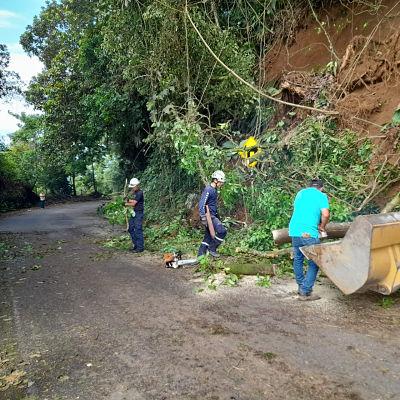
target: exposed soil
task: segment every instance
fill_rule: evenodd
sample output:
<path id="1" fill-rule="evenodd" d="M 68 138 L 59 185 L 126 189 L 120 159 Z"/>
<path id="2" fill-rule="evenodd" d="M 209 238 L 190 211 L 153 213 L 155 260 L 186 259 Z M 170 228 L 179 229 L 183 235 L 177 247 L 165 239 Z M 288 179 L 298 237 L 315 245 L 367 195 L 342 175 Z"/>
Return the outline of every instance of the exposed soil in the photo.
<path id="1" fill-rule="evenodd" d="M 96 203 L 55 206 L 44 210 L 37 210 L 0 219 L 1 240 L 13 245 L 3 257 L 0 273 L 1 309 L 0 376 L 10 377 L 13 369 L 22 373 L 20 383 L 0 392 L 0 399 L 20 399 L 27 395 L 40 400 L 79 399 L 183 399 L 245 400 L 262 399 L 344 399 L 395 399 L 400 397 L 400 366 L 398 362 L 400 305 L 396 297 L 383 309 L 381 295 L 367 294 L 344 297 L 324 279 L 317 285 L 316 290 L 324 299 L 311 303 L 298 302 L 293 292 L 295 286 L 291 278 L 280 280 L 276 278 L 270 289 L 256 287 L 254 277 L 243 278 L 237 288 L 221 287 L 214 291 L 197 292 L 197 288 L 204 287 L 203 280 L 190 269 L 163 269 L 161 260 L 150 255 L 138 256 L 124 252 L 105 249 L 100 243 L 118 232 L 96 216 Z"/>
<path id="2" fill-rule="evenodd" d="M 365 136 L 373 137 L 379 148 L 377 153 L 387 156 L 392 164 L 398 164 L 400 157 L 399 152 L 393 150 L 393 141 L 385 137 L 380 131 L 381 126 L 390 122 L 400 102 L 400 2 L 393 0 L 383 0 L 378 9 L 368 6 L 346 6 L 344 1 L 342 6 L 329 9 L 318 10 L 318 21 L 311 15 L 298 32 L 293 42 L 289 45 L 277 42 L 265 57 L 263 82 L 276 81 L 281 82 L 286 95 L 295 96 L 292 100 L 300 102 L 312 102 L 319 91 L 326 91 L 331 102 L 340 113 L 339 119 L 342 125 L 349 127 Z M 331 72 L 335 73 L 334 83 L 318 82 L 322 78 L 317 73 L 322 71 L 329 62 L 335 62 L 331 66 Z M 400 133 L 397 127 L 392 134 L 397 141 Z"/>

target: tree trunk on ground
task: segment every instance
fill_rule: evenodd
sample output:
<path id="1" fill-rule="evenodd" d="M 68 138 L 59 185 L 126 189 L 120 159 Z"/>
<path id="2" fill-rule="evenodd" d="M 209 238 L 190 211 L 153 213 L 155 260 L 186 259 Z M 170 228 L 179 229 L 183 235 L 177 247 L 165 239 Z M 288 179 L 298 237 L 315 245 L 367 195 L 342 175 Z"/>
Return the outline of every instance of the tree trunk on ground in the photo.
<path id="1" fill-rule="evenodd" d="M 395 209 L 396 207 L 400 205 L 400 191 L 390 202 L 386 204 L 384 208 L 382 209 L 381 213 L 388 213 Z"/>
<path id="2" fill-rule="evenodd" d="M 269 262 L 270 261 L 265 261 L 262 263 L 239 263 L 229 264 L 230 272 L 237 275 L 276 275 L 276 265 Z"/>
<path id="3" fill-rule="evenodd" d="M 278 250 L 268 252 L 264 252 L 251 249 L 243 249 L 239 247 L 234 251 L 237 253 L 241 253 L 258 257 L 265 258 L 275 258 L 280 256 L 287 255 L 292 253 L 292 248 L 286 248 Z"/>
<path id="4" fill-rule="evenodd" d="M 345 223 L 328 223 L 326 227 L 327 237 L 326 239 L 335 239 L 344 237 L 351 224 L 349 221 Z M 273 230 L 272 233 L 274 241 L 277 245 L 291 242 L 291 238 L 289 237 L 288 228 Z"/>

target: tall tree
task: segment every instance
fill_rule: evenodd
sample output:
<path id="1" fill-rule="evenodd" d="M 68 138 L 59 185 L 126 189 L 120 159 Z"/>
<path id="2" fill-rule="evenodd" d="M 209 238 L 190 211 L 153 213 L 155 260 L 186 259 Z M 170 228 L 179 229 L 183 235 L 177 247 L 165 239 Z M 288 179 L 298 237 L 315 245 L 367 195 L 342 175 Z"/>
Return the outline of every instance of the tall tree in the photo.
<path id="1" fill-rule="evenodd" d="M 8 70 L 9 65 L 10 61 L 10 55 L 8 51 L 7 46 L 3 44 L 0 44 L 0 98 L 4 97 L 12 93 L 19 92 L 19 85 L 18 87 L 19 76 L 14 72 Z"/>
<path id="2" fill-rule="evenodd" d="M 54 151 L 71 155 L 71 149 L 76 152 L 71 156 L 86 161 L 89 165 L 101 159 L 106 152 L 116 151 L 127 160 L 141 159 L 142 139 L 146 133 L 148 117 L 144 99 L 140 97 L 136 91 L 126 90 L 124 81 L 113 76 L 108 70 L 109 61 L 102 48 L 101 25 L 98 21 L 98 9 L 95 2 L 87 0 L 65 0 L 60 2 L 52 1 L 33 22 L 21 37 L 21 43 L 26 51 L 39 57 L 45 65 L 45 69 L 31 85 L 27 93 L 28 100 L 45 113 L 45 123 L 48 128 L 49 145 L 53 147 Z"/>

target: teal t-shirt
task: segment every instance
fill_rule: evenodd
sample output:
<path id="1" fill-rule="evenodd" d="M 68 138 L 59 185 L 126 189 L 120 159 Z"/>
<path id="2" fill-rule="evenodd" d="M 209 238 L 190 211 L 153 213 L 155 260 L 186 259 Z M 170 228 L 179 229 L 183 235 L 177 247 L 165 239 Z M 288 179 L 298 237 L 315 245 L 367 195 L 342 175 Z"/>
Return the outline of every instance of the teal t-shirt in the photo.
<path id="1" fill-rule="evenodd" d="M 297 193 L 294 203 L 294 210 L 289 225 L 289 237 L 301 237 L 304 233 L 308 233 L 312 238 L 318 238 L 319 233 L 318 230 L 318 226 L 320 222 L 321 214 L 321 209 L 329 209 L 329 203 L 327 195 L 315 188 L 310 187 L 302 190 Z"/>

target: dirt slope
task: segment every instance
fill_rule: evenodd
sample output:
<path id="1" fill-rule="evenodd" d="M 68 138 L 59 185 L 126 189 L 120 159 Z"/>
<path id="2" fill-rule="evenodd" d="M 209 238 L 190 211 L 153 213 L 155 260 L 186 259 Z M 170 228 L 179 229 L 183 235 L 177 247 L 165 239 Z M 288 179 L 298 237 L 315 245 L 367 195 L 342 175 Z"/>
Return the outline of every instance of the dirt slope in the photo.
<path id="1" fill-rule="evenodd" d="M 375 136 L 380 132 L 378 126 L 389 122 L 400 100 L 400 1 L 384 0 L 380 8 L 343 6 L 318 11 L 318 22 L 312 13 L 291 44 L 276 43 L 267 54 L 265 60 L 265 74 L 262 78 L 263 82 L 280 81 L 288 72 L 299 71 L 308 73 L 318 72 L 324 69 L 332 61 L 331 69 L 336 71 L 336 80 L 331 93 L 337 100 L 337 108 L 341 113 L 345 122 L 353 128 L 368 135 Z M 353 117 L 367 120 L 372 123 L 366 123 Z"/>

